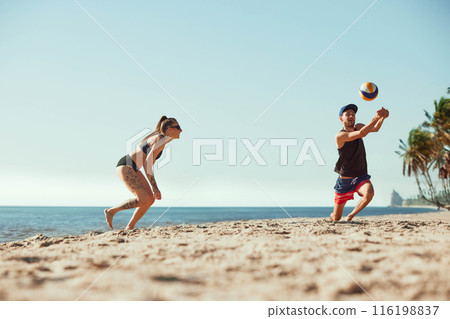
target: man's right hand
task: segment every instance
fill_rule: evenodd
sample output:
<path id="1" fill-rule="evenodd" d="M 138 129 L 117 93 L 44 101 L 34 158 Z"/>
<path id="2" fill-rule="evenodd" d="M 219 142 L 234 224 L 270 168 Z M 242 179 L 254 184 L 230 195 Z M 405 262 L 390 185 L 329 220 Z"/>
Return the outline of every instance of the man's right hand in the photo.
<path id="1" fill-rule="evenodd" d="M 384 113 L 383 108 L 382 108 L 378 110 L 377 110 L 375 118 L 377 119 L 377 120 L 382 118 Z"/>
<path id="2" fill-rule="evenodd" d="M 377 110 L 377 115 L 381 117 L 386 117 L 387 114 L 388 116 L 388 112 L 383 106 L 381 109 Z"/>
<path id="3" fill-rule="evenodd" d="M 376 116 L 380 118 L 387 118 L 389 115 L 389 111 L 385 109 L 382 107 L 381 109 L 377 110 L 377 112 Z"/>

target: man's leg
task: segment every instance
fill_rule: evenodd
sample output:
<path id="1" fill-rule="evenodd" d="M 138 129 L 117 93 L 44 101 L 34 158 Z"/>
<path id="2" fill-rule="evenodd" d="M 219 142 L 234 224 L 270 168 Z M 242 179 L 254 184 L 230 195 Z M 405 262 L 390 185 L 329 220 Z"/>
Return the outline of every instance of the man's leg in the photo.
<path id="1" fill-rule="evenodd" d="M 354 217 L 357 214 L 368 205 L 373 198 L 374 194 L 374 189 L 372 184 L 369 179 L 369 181 L 367 182 L 358 189 L 358 194 L 362 197 L 352 212 L 348 215 L 346 219 L 347 221 L 351 221 Z"/>
<path id="2" fill-rule="evenodd" d="M 330 216 L 330 220 L 333 221 L 338 221 L 341 219 L 342 215 L 346 202 L 339 204 L 335 203 L 334 208 L 334 210 Z"/>

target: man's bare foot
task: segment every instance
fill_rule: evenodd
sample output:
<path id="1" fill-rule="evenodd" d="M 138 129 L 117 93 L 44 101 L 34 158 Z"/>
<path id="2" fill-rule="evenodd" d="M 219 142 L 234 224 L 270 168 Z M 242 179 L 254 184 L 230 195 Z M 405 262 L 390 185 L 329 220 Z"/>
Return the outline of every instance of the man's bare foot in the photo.
<path id="1" fill-rule="evenodd" d="M 124 229 L 127 230 L 132 230 L 135 228 L 133 227 L 128 226 Z"/>
<path id="2" fill-rule="evenodd" d="M 106 221 L 107 223 L 110 228 L 113 229 L 112 222 L 114 214 L 110 212 L 110 209 L 106 209 L 104 210 Z"/>
<path id="3" fill-rule="evenodd" d="M 349 221 L 353 221 L 351 220 L 356 216 L 354 215 L 348 215 L 346 219 L 346 221 L 351 222 Z"/>
<path id="4" fill-rule="evenodd" d="M 330 221 L 332 221 L 336 222 L 340 220 L 340 216 L 339 218 L 336 218 L 334 212 L 330 214 Z"/>

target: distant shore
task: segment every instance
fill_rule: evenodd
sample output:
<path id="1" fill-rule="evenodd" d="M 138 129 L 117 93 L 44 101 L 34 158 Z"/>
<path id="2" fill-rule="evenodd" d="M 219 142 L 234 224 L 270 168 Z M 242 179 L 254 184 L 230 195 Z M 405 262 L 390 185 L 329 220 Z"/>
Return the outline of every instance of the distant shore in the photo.
<path id="1" fill-rule="evenodd" d="M 95 232 L 79 236 L 49 237 L 38 235 L 22 241 L 0 244 L 0 300 L 304 300 L 450 300 L 450 212 L 355 217 L 354 222 L 330 222 L 323 218 L 305 218 L 220 222 L 198 225 L 177 225 L 130 231 L 116 230 L 103 233 Z"/>
<path id="2" fill-rule="evenodd" d="M 437 207 L 433 205 L 401 205 L 399 206 L 393 205 L 389 207 L 396 207 L 413 208 L 428 208 L 435 211 L 446 211 L 443 208 L 439 209 Z"/>

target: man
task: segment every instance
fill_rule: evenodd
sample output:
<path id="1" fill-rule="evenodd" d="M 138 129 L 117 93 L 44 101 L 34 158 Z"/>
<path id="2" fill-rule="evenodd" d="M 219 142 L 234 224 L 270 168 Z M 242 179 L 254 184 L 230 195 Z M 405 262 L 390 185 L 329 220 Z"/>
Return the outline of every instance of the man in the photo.
<path id="1" fill-rule="evenodd" d="M 370 180 L 371 176 L 367 174 L 367 168 L 366 155 L 364 145 L 362 138 L 371 132 L 378 132 L 381 127 L 383 122 L 389 115 L 389 111 L 383 108 L 377 111 L 375 116 L 368 125 L 359 123 L 355 125 L 355 115 L 358 109 L 355 104 L 350 104 L 341 108 L 339 114 L 340 119 L 343 125 L 343 129 L 336 136 L 336 143 L 339 155 L 335 170 L 339 175 L 335 187 L 335 204 L 333 213 L 329 216 L 331 221 L 340 221 L 345 204 L 349 200 L 353 200 L 355 191 L 362 197 L 353 210 L 345 219 L 350 222 L 354 217 L 357 214 L 370 203 L 374 195 L 374 190 Z"/>

